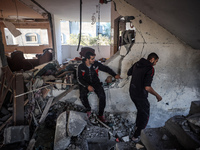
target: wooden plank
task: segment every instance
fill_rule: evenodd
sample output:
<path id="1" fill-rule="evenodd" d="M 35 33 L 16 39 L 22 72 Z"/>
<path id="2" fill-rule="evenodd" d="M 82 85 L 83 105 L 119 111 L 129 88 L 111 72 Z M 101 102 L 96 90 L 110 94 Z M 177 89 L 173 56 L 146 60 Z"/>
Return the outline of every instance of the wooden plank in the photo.
<path id="1" fill-rule="evenodd" d="M 67 74 L 68 73 L 73 73 L 75 71 L 66 71 L 61 74 L 56 77 L 59 78 Z"/>
<path id="2" fill-rule="evenodd" d="M 21 97 L 14 97 L 14 115 L 13 113 L 14 119 L 14 125 L 24 125 L 24 96 L 19 96 Z M 22 94 L 24 91 L 24 85 L 23 76 L 22 74 L 18 74 L 17 76 L 16 74 L 16 84 L 14 92 L 16 96 L 17 95 Z"/>
<path id="3" fill-rule="evenodd" d="M 73 85 L 75 84 L 68 83 L 56 82 L 46 82 L 44 83 L 53 84 L 58 84 L 69 85 Z"/>
<path id="4" fill-rule="evenodd" d="M 43 123 L 45 120 L 48 112 L 50 108 L 53 101 L 54 97 L 50 97 L 43 112 L 41 117 L 39 121 L 39 123 Z"/>
<path id="5" fill-rule="evenodd" d="M 8 65 L 7 63 L 7 59 L 5 55 L 4 46 L 3 42 L 2 33 L 0 29 L 0 55 L 2 63 L 3 68 L 4 67 Z"/>

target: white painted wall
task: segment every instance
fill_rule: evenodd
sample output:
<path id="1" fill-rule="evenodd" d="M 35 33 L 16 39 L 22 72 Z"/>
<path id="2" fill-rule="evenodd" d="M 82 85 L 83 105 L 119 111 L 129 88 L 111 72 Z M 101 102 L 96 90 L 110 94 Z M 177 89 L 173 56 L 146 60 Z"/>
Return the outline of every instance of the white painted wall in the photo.
<path id="1" fill-rule="evenodd" d="M 123 16 L 134 16 L 133 24 L 136 29 L 136 41 L 131 50 L 129 54 L 123 59 L 121 67 L 117 68 L 120 64 L 121 57 L 118 53 L 113 59 L 111 58 L 107 64 L 116 71 L 121 70 L 121 75 L 125 81 L 126 77 L 126 73 L 133 63 L 137 61 L 142 57 L 146 58 L 148 54 L 152 52 L 156 52 L 160 57 L 159 61 L 155 67 L 155 71 L 156 70 L 152 86 L 163 98 L 162 102 L 157 103 L 156 99 L 153 95 L 149 95 L 149 101 L 151 106 L 151 110 L 150 119 L 148 125 L 150 127 L 154 127 L 163 126 L 166 120 L 175 115 L 187 115 L 190 107 L 191 101 L 200 100 L 200 58 L 200 51 L 193 49 L 178 39 L 173 35 L 159 25 L 155 22 L 137 10 L 133 7 L 122 0 L 114 0 L 116 4 L 119 14 Z M 110 111 L 127 112 L 132 112 L 132 114 L 136 114 L 136 109 L 129 96 L 129 86 L 130 78 L 123 88 L 114 88 L 110 89 L 110 101 L 107 100 L 106 110 Z M 102 73 L 101 78 L 102 82 L 105 80 L 106 74 Z M 143 20 L 140 25 L 139 20 Z"/>
<path id="2" fill-rule="evenodd" d="M 66 61 L 67 58 L 71 58 L 72 59 L 76 57 L 80 57 L 80 56 L 79 52 L 80 52 L 82 46 L 79 47 L 79 51 L 78 51 L 77 50 L 77 45 L 62 45 L 62 62 Z M 98 51 L 98 46 L 92 46 L 90 47 L 95 49 L 96 57 L 95 57 L 97 60 L 101 58 L 110 58 L 110 46 L 105 46 L 101 45 L 100 47 L 99 45 L 99 49 Z"/>

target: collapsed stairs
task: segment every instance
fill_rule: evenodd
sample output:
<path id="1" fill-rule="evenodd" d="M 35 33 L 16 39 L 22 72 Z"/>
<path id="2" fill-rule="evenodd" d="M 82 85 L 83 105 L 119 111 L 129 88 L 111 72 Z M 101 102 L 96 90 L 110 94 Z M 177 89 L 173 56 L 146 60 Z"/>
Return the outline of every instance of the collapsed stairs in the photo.
<path id="1" fill-rule="evenodd" d="M 164 127 L 156 128 L 149 128 L 142 130 L 141 135 L 141 140 L 142 142 L 145 146 L 147 150 L 185 150 L 183 149 L 190 150 L 200 150 L 200 101 L 194 101 L 191 103 L 189 115 L 185 116 L 175 116 L 166 121 Z"/>

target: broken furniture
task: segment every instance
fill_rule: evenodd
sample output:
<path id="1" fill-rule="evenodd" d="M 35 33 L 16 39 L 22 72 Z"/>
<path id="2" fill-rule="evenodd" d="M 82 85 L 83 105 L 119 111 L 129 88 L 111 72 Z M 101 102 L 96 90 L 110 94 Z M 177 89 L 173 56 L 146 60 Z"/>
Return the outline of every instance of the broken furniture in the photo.
<path id="1" fill-rule="evenodd" d="M 38 59 L 25 59 L 23 52 L 19 51 L 13 51 L 15 52 L 11 53 L 11 57 L 6 56 L 8 57 L 7 58 L 8 66 L 10 67 L 11 71 L 20 71 L 22 69 L 25 71 L 32 69 L 36 66 L 46 63 L 52 60 L 52 54 L 51 49 L 49 50 L 50 49 L 46 49 L 42 52 L 44 53 L 40 55 L 39 54 L 37 55 Z"/>

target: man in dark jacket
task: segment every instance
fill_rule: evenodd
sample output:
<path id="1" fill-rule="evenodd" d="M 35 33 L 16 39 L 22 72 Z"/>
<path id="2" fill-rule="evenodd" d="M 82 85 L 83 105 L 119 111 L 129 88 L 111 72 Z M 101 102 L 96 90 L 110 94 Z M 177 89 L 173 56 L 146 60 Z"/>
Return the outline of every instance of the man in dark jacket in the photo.
<path id="1" fill-rule="evenodd" d="M 97 61 L 95 61 L 95 54 L 91 52 L 87 52 L 83 61 L 78 67 L 77 72 L 77 80 L 80 86 L 79 85 L 80 93 L 80 99 L 82 103 L 85 107 L 86 108 L 88 117 L 91 115 L 91 108 L 88 101 L 88 92 L 95 92 L 97 95 L 99 99 L 99 112 L 98 117 L 101 121 L 105 122 L 105 120 L 103 116 L 104 110 L 106 103 L 105 99 L 106 99 L 104 90 L 102 86 L 98 77 L 98 71 L 100 70 L 108 73 L 117 79 L 118 79 L 121 77 L 118 75 L 111 69 L 109 67 L 102 64 Z"/>
<path id="2" fill-rule="evenodd" d="M 136 130 L 132 139 L 132 140 L 136 142 L 139 140 L 138 137 L 141 133 L 141 130 L 145 128 L 148 122 L 150 109 L 150 105 L 148 99 L 147 100 L 148 94 L 149 93 L 150 93 L 156 97 L 158 101 L 158 102 L 162 100 L 162 98 L 151 86 L 154 74 L 154 70 L 153 66 L 155 66 L 158 61 L 159 58 L 157 54 L 156 53 L 153 53 L 149 54 L 147 59 L 142 58 L 131 67 L 128 71 L 127 75 L 129 76 L 131 75 L 132 77 L 129 90 L 130 96 L 135 105 L 137 109 L 136 126 Z"/>

